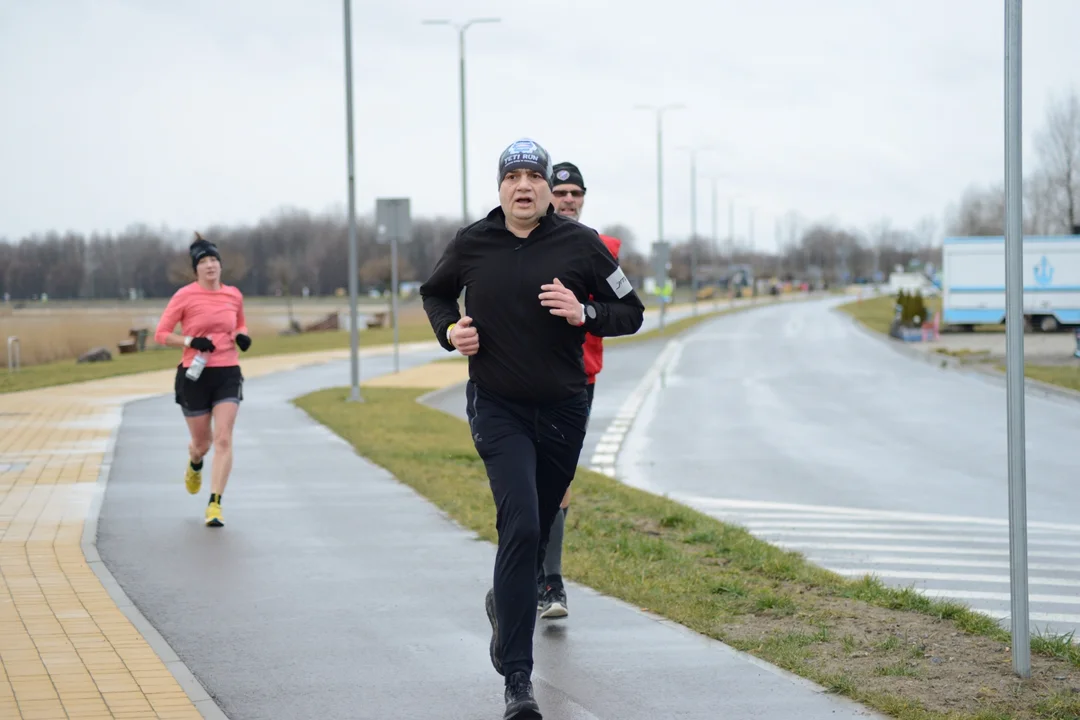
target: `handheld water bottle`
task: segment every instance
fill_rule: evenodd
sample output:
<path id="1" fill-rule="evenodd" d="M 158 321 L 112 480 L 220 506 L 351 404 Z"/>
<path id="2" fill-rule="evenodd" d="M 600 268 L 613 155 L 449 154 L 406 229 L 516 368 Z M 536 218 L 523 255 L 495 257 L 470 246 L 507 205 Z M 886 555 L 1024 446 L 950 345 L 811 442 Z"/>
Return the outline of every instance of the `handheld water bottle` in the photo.
<path id="1" fill-rule="evenodd" d="M 207 362 L 206 354 L 201 352 L 194 357 L 190 366 L 185 373 L 187 378 L 193 381 L 198 380 Z"/>

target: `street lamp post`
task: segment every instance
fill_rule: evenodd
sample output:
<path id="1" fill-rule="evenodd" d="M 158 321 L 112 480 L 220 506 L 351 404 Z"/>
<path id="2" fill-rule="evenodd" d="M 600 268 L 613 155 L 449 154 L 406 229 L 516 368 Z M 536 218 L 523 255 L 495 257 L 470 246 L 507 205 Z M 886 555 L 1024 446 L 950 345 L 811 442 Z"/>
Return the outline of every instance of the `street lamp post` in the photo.
<path id="1" fill-rule="evenodd" d="M 711 207 L 712 215 L 711 245 L 714 262 L 718 254 L 718 227 L 717 204 L 717 180 L 715 177 L 711 179 L 712 189 Z"/>
<path id="2" fill-rule="evenodd" d="M 1005 0 L 1004 134 L 1006 197 L 1004 245 L 1005 261 L 1007 432 L 1007 448 L 1009 501 L 1011 632 L 1013 669 L 1018 676 L 1026 678 L 1031 676 L 1027 520 L 1024 365 L 1024 315 L 1022 124 L 1022 0 Z"/>
<path id="3" fill-rule="evenodd" d="M 445 19 L 431 19 L 423 20 L 421 24 L 430 25 L 444 25 L 453 27 L 458 31 L 459 49 L 459 96 L 461 160 L 462 224 L 467 225 L 468 221 L 467 161 L 466 118 L 465 63 L 465 32 L 472 25 L 482 23 L 496 23 L 501 22 L 501 18 L 473 18 L 460 25 Z"/>
<path id="4" fill-rule="evenodd" d="M 690 155 L 690 209 L 691 275 L 691 287 L 693 315 L 697 316 L 697 269 L 698 263 L 697 228 L 697 153 L 703 151 L 710 151 L 712 147 L 685 147 L 680 149 L 688 151 Z M 714 206 L 714 224 L 715 222 L 715 204 Z"/>
<path id="5" fill-rule="evenodd" d="M 355 218 L 355 186 L 354 163 L 352 79 L 351 24 L 351 0 L 344 0 L 344 34 L 346 97 L 348 217 L 348 256 L 350 307 L 351 384 L 350 400 L 356 402 L 362 401 L 359 388 L 358 294 L 358 254 Z"/>
<path id="6" fill-rule="evenodd" d="M 654 111 L 656 118 L 657 148 L 657 201 L 658 205 L 657 226 L 657 242 L 664 242 L 663 211 L 663 187 L 662 134 L 662 116 L 665 111 L 685 108 L 684 104 L 670 104 L 662 106 L 638 105 L 634 109 Z"/>

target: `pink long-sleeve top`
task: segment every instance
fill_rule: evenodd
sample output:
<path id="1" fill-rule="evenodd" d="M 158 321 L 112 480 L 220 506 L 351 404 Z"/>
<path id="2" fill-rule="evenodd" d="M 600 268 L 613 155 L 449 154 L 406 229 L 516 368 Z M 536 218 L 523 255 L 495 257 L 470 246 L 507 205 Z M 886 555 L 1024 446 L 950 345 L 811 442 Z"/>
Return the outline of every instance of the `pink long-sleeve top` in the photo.
<path id="1" fill-rule="evenodd" d="M 167 336 L 172 333 L 180 322 L 182 335 L 194 337 L 208 337 L 216 348 L 206 356 L 208 368 L 239 365 L 239 355 L 235 340 L 236 334 L 247 334 L 246 320 L 244 314 L 242 293 L 235 287 L 223 285 L 218 291 L 205 290 L 195 281 L 176 291 L 167 305 L 159 321 L 155 334 L 156 343 L 163 345 Z M 184 349 L 181 364 L 188 368 L 198 351 L 189 347 Z"/>

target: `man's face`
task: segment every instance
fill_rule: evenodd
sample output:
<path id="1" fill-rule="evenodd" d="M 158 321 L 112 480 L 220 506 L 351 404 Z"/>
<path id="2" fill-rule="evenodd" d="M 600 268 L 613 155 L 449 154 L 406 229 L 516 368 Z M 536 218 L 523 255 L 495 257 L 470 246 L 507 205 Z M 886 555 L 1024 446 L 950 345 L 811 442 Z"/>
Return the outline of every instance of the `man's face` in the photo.
<path id="1" fill-rule="evenodd" d="M 547 211 L 552 199 L 551 191 L 543 174 L 535 170 L 522 169 L 509 172 L 504 178 L 499 189 L 500 203 L 506 216 L 515 220 L 520 224 L 527 224 L 539 220 Z"/>
<path id="2" fill-rule="evenodd" d="M 572 183 L 564 183 L 552 187 L 553 202 L 557 213 L 579 221 L 584 201 L 585 191 L 579 186 Z"/>

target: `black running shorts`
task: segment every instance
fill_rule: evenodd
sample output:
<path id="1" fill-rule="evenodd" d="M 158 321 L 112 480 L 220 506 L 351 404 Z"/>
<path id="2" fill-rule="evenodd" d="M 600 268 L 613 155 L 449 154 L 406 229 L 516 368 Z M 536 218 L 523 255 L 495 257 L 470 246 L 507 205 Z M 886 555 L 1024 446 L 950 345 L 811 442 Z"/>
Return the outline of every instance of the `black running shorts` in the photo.
<path id="1" fill-rule="evenodd" d="M 186 377 L 186 368 L 181 365 L 177 369 L 175 384 L 175 402 L 180 405 L 185 416 L 192 417 L 208 414 L 215 405 L 224 402 L 240 403 L 243 398 L 242 394 L 243 376 L 239 366 L 205 367 L 197 381 L 192 381 Z"/>

